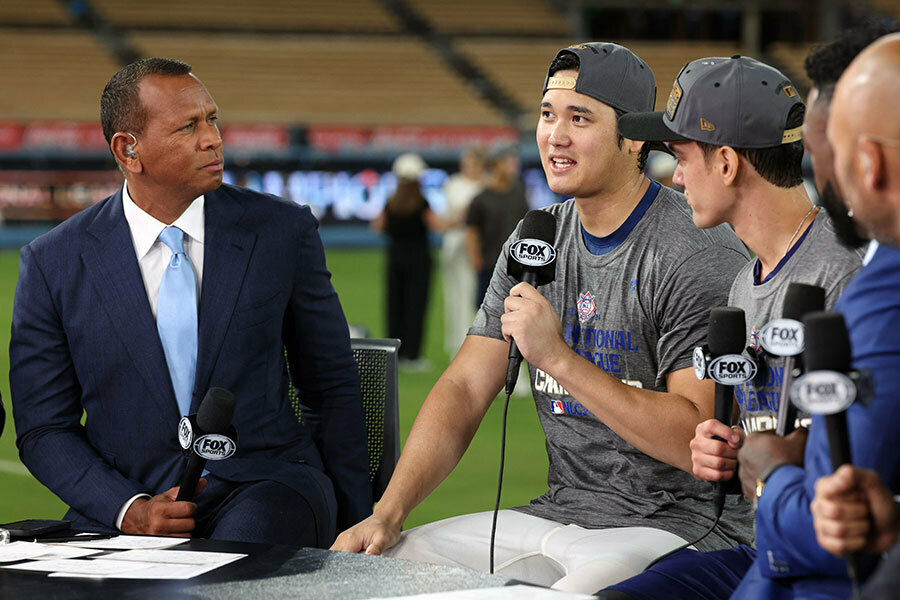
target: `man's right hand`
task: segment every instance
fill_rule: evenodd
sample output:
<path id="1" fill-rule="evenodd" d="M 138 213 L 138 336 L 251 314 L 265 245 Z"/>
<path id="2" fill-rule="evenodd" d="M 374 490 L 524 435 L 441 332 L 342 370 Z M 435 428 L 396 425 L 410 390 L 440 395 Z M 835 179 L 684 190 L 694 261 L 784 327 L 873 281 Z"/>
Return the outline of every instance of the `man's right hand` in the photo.
<path id="1" fill-rule="evenodd" d="M 738 450 L 743 444 L 745 437 L 743 430 L 737 427 L 733 428 L 715 419 L 710 419 L 697 424 L 695 436 L 690 443 L 692 463 L 692 472 L 697 479 L 715 482 L 733 479 L 737 464 L 737 458 Z M 714 439 L 714 435 L 722 438 L 725 442 Z"/>
<path id="2" fill-rule="evenodd" d="M 814 527 L 819 544 L 826 550 L 838 556 L 843 556 L 851 552 L 881 553 L 885 551 L 895 543 L 900 533 L 900 506 L 894 500 L 891 491 L 885 486 L 877 472 L 848 465 L 843 465 L 832 474 L 818 479 L 815 485 L 816 495 L 810 506 L 814 521 Z"/>
<path id="3" fill-rule="evenodd" d="M 176 500 L 180 487 L 174 487 L 161 494 L 154 496 L 150 499 L 140 498 L 134 501 L 125 513 L 121 527 L 123 533 L 134 534 L 157 535 L 180 537 L 189 537 L 195 526 L 194 516 L 197 510 L 197 505 L 192 502 Z M 195 495 L 199 495 L 205 487 L 207 481 L 201 477 L 198 483 Z"/>
<path id="4" fill-rule="evenodd" d="M 372 515 L 354 526 L 346 530 L 339 535 L 330 549 L 332 550 L 356 553 L 362 552 L 372 555 L 379 555 L 384 551 L 393 546 L 399 541 L 401 533 L 400 525 L 391 525 L 376 516 Z"/>

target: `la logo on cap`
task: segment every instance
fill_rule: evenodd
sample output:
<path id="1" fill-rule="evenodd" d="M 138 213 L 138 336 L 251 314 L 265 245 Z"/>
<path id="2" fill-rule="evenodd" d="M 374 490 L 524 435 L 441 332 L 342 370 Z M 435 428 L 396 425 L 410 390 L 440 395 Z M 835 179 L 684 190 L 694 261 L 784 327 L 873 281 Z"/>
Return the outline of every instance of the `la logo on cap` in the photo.
<path id="1" fill-rule="evenodd" d="M 704 118 L 700 118 L 700 126 L 701 130 L 706 131 L 715 131 L 716 128 L 714 124 Z"/>

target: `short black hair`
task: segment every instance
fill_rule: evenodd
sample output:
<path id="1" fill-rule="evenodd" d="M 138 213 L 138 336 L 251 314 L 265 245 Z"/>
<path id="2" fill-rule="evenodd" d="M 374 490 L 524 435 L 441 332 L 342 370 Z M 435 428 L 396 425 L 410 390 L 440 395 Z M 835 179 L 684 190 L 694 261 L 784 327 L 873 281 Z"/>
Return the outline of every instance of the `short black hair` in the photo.
<path id="1" fill-rule="evenodd" d="M 738 154 L 748 160 L 761 177 L 770 183 L 779 187 L 788 188 L 794 187 L 803 183 L 802 172 L 802 160 L 804 153 L 803 140 L 793 142 L 767 148 L 733 148 Z M 805 113 L 805 105 L 800 102 L 791 107 L 785 123 L 785 130 L 791 129 L 802 126 Z M 706 161 L 721 146 L 698 141 L 698 146 L 703 150 Z"/>
<path id="2" fill-rule="evenodd" d="M 112 76 L 106 85 L 102 94 L 100 104 L 101 121 L 104 137 L 109 145 L 115 132 L 124 131 L 135 133 L 141 132 L 146 123 L 147 113 L 139 98 L 139 85 L 142 79 L 149 75 L 181 76 L 191 72 L 191 66 L 183 61 L 165 58 L 144 58 L 127 65 Z"/>
<path id="3" fill-rule="evenodd" d="M 865 48 L 879 38 L 899 30 L 900 24 L 892 19 L 873 19 L 843 32 L 832 42 L 826 45 L 816 47 L 805 59 L 804 66 L 807 75 L 819 92 L 819 98 L 830 99 L 837 81 L 853 59 Z"/>
<path id="4" fill-rule="evenodd" d="M 554 59 L 549 68 L 549 73 L 551 76 L 559 71 L 568 70 L 579 70 L 580 65 L 580 61 L 577 55 L 572 52 L 565 52 L 560 54 Z M 645 142 L 642 146 L 641 150 L 638 156 L 637 167 L 639 172 L 643 173 L 645 169 L 650 150 L 650 142 Z M 621 149 L 625 138 L 617 131 L 617 145 Z M 622 110 L 612 106 L 616 116 L 616 120 L 626 113 Z"/>

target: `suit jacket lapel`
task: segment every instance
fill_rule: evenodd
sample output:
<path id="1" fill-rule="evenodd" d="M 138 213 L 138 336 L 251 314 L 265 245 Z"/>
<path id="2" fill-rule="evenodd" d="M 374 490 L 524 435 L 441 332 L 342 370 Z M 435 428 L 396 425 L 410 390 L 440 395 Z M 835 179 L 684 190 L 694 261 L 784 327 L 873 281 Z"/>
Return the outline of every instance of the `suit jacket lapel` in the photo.
<path id="1" fill-rule="evenodd" d="M 121 191 L 110 198 L 86 230 L 96 243 L 93 249 L 88 243 L 81 256 L 89 280 L 120 339 L 132 360 L 136 370 L 146 383 L 165 420 L 176 422 L 180 417 L 165 358 L 138 264 L 129 227 L 124 215 Z"/>
<path id="2" fill-rule="evenodd" d="M 257 235 L 237 225 L 245 209 L 236 195 L 225 187 L 205 195 L 205 228 L 203 276 L 198 317 L 199 333 L 197 372 L 191 412 L 195 412 L 208 387 L 239 294 Z"/>

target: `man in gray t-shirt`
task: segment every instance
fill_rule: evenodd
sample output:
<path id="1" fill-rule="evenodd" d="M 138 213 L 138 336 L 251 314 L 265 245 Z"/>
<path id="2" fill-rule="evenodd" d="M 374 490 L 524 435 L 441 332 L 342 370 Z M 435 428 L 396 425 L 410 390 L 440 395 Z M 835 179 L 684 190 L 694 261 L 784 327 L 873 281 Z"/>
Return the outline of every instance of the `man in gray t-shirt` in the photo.
<path id="1" fill-rule="evenodd" d="M 691 366 L 691 349 L 706 337 L 709 307 L 724 304 L 726 291 L 739 268 L 748 262 L 746 252 L 727 226 L 702 231 L 695 228 L 683 196 L 653 181 L 627 221 L 611 235 L 602 255 L 590 252 L 596 239 L 583 231 L 574 199 L 545 209 L 557 217 L 557 279 L 539 290 L 562 320 L 562 338 L 576 353 L 628 386 L 666 393 L 668 374 Z M 632 526 L 661 528 L 693 541 L 711 526 L 715 517 L 710 486 L 638 449 L 593 414 L 550 374 L 531 364 L 532 392 L 546 437 L 549 460 L 549 491 L 519 511 L 547 519 L 594 528 Z M 499 260 L 484 303 L 468 333 L 502 339 L 501 326 L 504 303 L 516 281 L 506 274 L 506 260 Z M 720 526 L 697 545 L 702 549 L 720 549 L 752 538 L 747 505 L 727 514 Z M 664 417 L 648 413 L 646 419 L 658 419 L 659 437 L 667 435 Z M 520 238 L 516 229 L 501 256 L 507 256 L 509 244 Z"/>
<path id="2" fill-rule="evenodd" d="M 461 350 L 424 401 L 391 481 L 373 516 L 340 535 L 333 548 L 487 569 L 492 513 L 457 516 L 399 533 L 404 517 L 453 470 L 505 379 L 510 338 L 514 338 L 530 368 L 535 401 L 544 428 L 550 464 L 549 491 L 528 506 L 499 512 L 495 572 L 525 581 L 588 593 L 641 571 L 653 559 L 698 537 L 713 525 L 713 486 L 690 477 L 690 442 L 697 424 L 713 415 L 713 384 L 694 377 L 690 352 L 705 338 L 709 309 L 726 301 L 728 286 L 749 255 L 727 227 L 702 232 L 694 227 L 684 197 L 643 177 L 647 145 L 616 136 L 615 114 L 653 108 L 656 85 L 649 67 L 626 48 L 610 43 L 589 43 L 560 50 L 546 77 L 536 138 L 550 189 L 573 199 L 547 209 L 558 217 L 556 281 L 537 290 L 526 283 L 515 284 L 505 275 L 506 251 L 498 262 L 484 302 Z M 747 506 L 742 521 L 730 511 L 723 524 L 701 543 L 707 548 L 723 548 L 751 538 Z"/>
<path id="3" fill-rule="evenodd" d="M 743 268 L 733 284 L 729 303 L 745 310 L 750 347 L 758 345 L 755 334 L 768 321 L 780 317 L 789 281 L 824 286 L 831 302 L 861 265 L 861 254 L 841 246 L 827 217 L 810 201 L 802 181 L 802 127 L 805 107 L 790 82 L 779 70 L 753 59 L 736 55 L 730 58 L 710 57 L 688 62 L 677 77 L 664 112 L 627 114 L 618 121 L 620 134 L 667 145 L 679 161 L 673 181 L 684 186 L 696 226 L 703 228 L 730 222 L 738 236 L 758 257 Z M 733 480 L 737 469 L 737 454 L 744 441 L 744 430 L 710 419 L 700 425 L 691 444 L 694 476 L 707 481 Z M 772 360 L 772 372 L 766 355 L 759 377 L 747 385 L 736 387 L 735 395 L 746 423 L 768 422 L 779 407 L 776 397 L 781 361 Z M 789 443 L 791 461 L 801 463 L 806 433 L 802 428 L 784 439 Z"/>

